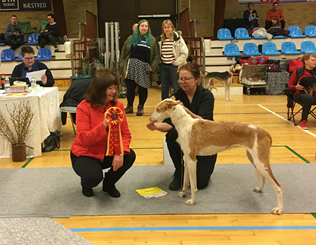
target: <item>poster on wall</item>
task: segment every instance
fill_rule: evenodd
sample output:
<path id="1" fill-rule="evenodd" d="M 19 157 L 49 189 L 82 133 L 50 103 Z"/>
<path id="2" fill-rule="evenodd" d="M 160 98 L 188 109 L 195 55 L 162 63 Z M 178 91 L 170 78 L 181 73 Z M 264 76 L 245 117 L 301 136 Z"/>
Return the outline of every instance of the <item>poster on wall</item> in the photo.
<path id="1" fill-rule="evenodd" d="M 4 12 L 7 11 L 51 11 L 51 0 L 0 0 L 0 11 Z"/>
<path id="2" fill-rule="evenodd" d="M 253 1 L 247 0 L 239 0 L 239 5 L 246 5 L 250 2 L 252 2 L 252 3 L 257 5 L 258 4 L 272 4 L 273 2 L 277 2 L 281 4 L 282 3 L 294 3 L 311 2 L 315 2 L 316 4 L 316 0 L 251 0 Z"/>

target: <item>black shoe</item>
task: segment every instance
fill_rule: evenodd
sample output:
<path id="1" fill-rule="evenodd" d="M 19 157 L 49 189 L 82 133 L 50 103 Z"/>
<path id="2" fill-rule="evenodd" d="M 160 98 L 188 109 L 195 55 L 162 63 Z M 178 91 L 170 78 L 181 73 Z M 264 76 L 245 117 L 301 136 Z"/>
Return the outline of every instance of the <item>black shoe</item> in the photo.
<path id="1" fill-rule="evenodd" d="M 93 195 L 93 189 L 91 188 L 82 187 L 82 194 L 87 197 L 92 197 Z"/>
<path id="2" fill-rule="evenodd" d="M 133 113 L 133 107 L 128 105 L 125 109 L 124 109 L 126 114 Z"/>
<path id="3" fill-rule="evenodd" d="M 175 190 L 180 190 L 181 188 L 181 178 L 177 177 L 174 177 L 173 181 L 169 184 L 169 189 L 172 190 L 177 191 Z"/>
<path id="4" fill-rule="evenodd" d="M 142 116 L 144 113 L 143 106 L 138 106 L 136 115 L 138 116 Z"/>
<path id="5" fill-rule="evenodd" d="M 121 196 L 119 191 L 117 190 L 115 186 L 110 189 L 109 189 L 103 185 L 102 191 L 103 190 L 104 192 L 108 192 L 111 197 L 118 198 Z"/>

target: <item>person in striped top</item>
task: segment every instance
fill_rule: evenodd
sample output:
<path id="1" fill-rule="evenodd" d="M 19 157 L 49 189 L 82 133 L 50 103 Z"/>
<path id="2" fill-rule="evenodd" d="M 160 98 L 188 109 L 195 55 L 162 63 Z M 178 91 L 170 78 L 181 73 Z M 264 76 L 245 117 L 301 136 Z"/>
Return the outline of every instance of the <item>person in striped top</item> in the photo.
<path id="1" fill-rule="evenodd" d="M 188 56 L 188 49 L 182 37 L 181 36 L 181 32 L 176 32 L 172 22 L 168 19 L 163 21 L 162 26 L 162 35 L 157 39 L 160 49 L 160 57 L 161 61 L 160 66 L 160 78 L 162 90 L 162 100 L 163 100 L 169 97 L 169 88 L 171 83 L 175 93 L 180 87 L 177 77 L 177 73 L 178 67 L 186 63 L 186 60 Z"/>

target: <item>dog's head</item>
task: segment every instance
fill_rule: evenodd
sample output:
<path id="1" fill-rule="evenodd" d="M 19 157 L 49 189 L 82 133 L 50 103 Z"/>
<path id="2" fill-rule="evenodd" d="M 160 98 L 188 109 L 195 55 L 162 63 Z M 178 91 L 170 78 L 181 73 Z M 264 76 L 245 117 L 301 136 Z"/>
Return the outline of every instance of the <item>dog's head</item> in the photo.
<path id="1" fill-rule="evenodd" d="M 170 118 L 174 108 L 178 103 L 174 100 L 176 98 L 172 97 L 171 99 L 166 99 L 162 101 L 156 106 L 155 110 L 151 116 L 150 119 L 150 121 L 155 122 L 159 122 L 167 118 Z"/>
<path id="2" fill-rule="evenodd" d="M 243 68 L 238 64 L 234 64 L 236 65 L 232 65 L 230 68 L 231 71 L 234 72 L 238 70 L 241 70 Z"/>

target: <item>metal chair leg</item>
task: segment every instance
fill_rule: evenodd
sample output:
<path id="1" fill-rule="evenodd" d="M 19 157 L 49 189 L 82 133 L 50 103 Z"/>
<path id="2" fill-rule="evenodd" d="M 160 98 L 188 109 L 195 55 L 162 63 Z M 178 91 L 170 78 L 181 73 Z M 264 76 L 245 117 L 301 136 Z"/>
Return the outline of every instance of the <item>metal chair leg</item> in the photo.
<path id="1" fill-rule="evenodd" d="M 75 136 L 77 134 L 74 124 L 72 116 L 71 112 L 70 114 L 69 112 L 71 120 L 73 129 L 74 131 Z"/>

